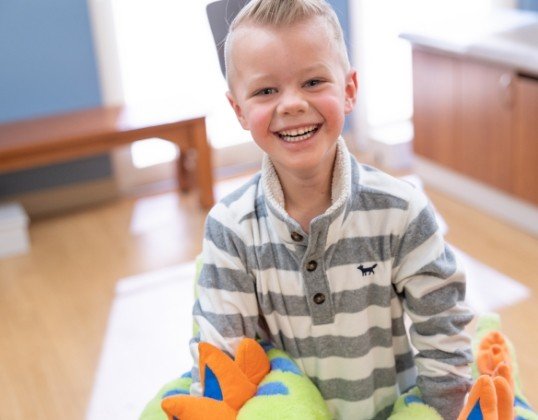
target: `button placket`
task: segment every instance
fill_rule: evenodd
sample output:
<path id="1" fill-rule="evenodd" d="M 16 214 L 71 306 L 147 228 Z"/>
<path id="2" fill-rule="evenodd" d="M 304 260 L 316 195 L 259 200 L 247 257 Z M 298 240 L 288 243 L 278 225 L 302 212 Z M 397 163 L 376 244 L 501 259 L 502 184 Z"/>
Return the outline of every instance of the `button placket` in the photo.
<path id="1" fill-rule="evenodd" d="M 302 260 L 302 272 L 309 310 L 312 318 L 313 325 L 321 325 L 334 322 L 334 308 L 332 302 L 330 288 L 324 266 L 324 253 L 329 219 L 322 219 L 311 225 L 311 229 L 308 238 L 308 245 Z"/>
<path id="2" fill-rule="evenodd" d="M 310 257 L 303 260 L 303 266 L 302 270 L 306 287 L 308 304 L 314 325 L 320 325 L 330 323 L 334 321 L 334 309 L 331 302 L 330 291 L 328 281 L 323 266 L 323 262 L 322 258 L 312 253 Z"/>

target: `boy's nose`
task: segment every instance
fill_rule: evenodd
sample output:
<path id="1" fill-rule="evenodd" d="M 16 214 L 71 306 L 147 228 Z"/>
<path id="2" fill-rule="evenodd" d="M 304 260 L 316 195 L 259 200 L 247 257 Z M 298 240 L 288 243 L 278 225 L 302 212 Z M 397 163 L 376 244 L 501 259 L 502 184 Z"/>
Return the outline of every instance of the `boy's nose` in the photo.
<path id="1" fill-rule="evenodd" d="M 294 91 L 286 92 L 281 96 L 278 108 L 278 112 L 283 115 L 293 115 L 302 113 L 306 112 L 308 107 L 308 103 L 299 92 Z"/>

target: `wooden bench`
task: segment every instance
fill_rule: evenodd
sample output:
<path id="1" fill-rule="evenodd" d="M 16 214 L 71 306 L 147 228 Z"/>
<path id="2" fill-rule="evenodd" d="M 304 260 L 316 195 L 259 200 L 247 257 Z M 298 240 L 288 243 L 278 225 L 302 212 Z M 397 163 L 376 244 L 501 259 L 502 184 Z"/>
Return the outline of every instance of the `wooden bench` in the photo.
<path id="1" fill-rule="evenodd" d="M 211 153 L 206 134 L 204 115 L 191 112 L 185 112 L 178 108 L 168 106 L 162 109 L 119 106 L 88 109 L 53 116 L 0 124 L 0 172 L 24 169 L 107 152 L 118 146 L 153 137 L 160 138 L 175 143 L 180 150 L 177 168 L 178 185 L 181 191 L 187 191 L 192 187 L 198 188 L 200 204 L 204 208 L 210 208 L 214 204 Z"/>

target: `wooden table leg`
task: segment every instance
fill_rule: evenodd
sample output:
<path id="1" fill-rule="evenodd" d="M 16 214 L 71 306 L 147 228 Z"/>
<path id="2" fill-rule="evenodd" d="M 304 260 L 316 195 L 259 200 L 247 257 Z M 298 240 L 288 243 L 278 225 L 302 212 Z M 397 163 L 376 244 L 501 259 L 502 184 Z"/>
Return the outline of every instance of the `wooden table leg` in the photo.
<path id="1" fill-rule="evenodd" d="M 189 192 L 191 184 L 189 171 L 188 164 L 188 149 L 185 147 L 181 147 L 179 151 L 179 157 L 177 163 L 177 177 L 178 187 L 180 191 L 185 192 Z"/>
<path id="2" fill-rule="evenodd" d="M 197 155 L 196 168 L 196 180 L 199 193 L 199 197 L 201 206 L 206 209 L 212 207 L 214 203 L 213 187 L 212 158 L 211 149 L 207 138 L 205 126 L 205 118 L 201 118 L 192 122 L 191 129 L 191 140 Z"/>

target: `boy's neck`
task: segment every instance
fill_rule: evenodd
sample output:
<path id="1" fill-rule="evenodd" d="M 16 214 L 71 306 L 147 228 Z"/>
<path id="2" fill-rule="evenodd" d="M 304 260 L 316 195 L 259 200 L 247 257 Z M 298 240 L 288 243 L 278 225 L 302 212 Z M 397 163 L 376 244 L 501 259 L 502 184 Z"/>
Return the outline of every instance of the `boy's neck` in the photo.
<path id="1" fill-rule="evenodd" d="M 297 175 L 277 170 L 284 196 L 285 206 L 286 212 L 295 220 L 299 223 L 305 232 L 309 232 L 309 228 L 311 220 L 325 212 L 332 205 L 332 179 L 335 159 L 326 167 L 313 173 Z"/>

